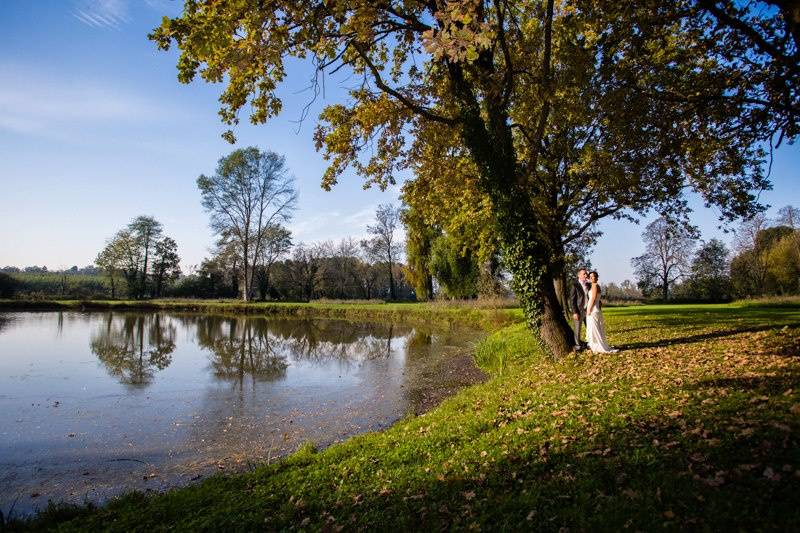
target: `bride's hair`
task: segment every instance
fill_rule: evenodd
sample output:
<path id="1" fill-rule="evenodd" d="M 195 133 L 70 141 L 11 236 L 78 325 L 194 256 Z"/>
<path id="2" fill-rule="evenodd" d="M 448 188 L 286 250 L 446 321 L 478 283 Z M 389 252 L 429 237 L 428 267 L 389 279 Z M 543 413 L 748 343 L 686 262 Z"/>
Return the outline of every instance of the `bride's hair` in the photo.
<path id="1" fill-rule="evenodd" d="M 595 271 L 590 271 L 588 275 L 590 280 L 594 275 L 595 279 L 599 279 L 599 276 L 597 272 Z"/>

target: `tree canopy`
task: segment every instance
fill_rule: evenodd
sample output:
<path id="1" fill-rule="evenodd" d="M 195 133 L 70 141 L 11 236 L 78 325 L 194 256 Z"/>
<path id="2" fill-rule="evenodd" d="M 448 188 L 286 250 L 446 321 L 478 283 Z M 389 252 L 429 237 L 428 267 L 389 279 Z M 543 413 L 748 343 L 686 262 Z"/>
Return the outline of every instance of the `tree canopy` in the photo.
<path id="1" fill-rule="evenodd" d="M 181 16 L 165 19 L 150 37 L 164 50 L 177 43 L 179 80 L 186 83 L 198 76 L 209 82 L 224 82 L 219 116 L 233 127 L 248 106 L 252 123 L 261 123 L 281 112 L 282 102 L 275 92 L 286 76 L 285 60 L 290 57 L 311 58 L 320 77 L 345 68 L 359 80 L 346 102 L 326 106 L 314 137 L 329 164 L 321 183 L 329 189 L 349 167 L 380 188 L 393 183 L 399 170 L 416 169 L 416 181 L 436 180 L 430 164 L 446 175 L 467 167 L 479 197 L 490 204 L 492 225 L 527 318 L 554 355 L 568 352 L 570 333 L 552 283 L 563 276 L 569 245 L 592 234 L 595 224 L 604 217 L 624 217 L 651 209 L 686 217 L 685 190 L 696 190 L 709 205 L 717 205 L 726 221 L 758 211 L 755 192 L 770 186 L 762 171 L 765 154 L 762 143 L 778 136 L 796 137 L 798 116 L 796 23 L 771 2 L 732 3 L 690 0 L 622 2 L 588 0 L 312 1 L 303 2 L 244 0 L 234 2 L 186 0 Z M 469 180 L 456 178 L 456 192 Z"/>

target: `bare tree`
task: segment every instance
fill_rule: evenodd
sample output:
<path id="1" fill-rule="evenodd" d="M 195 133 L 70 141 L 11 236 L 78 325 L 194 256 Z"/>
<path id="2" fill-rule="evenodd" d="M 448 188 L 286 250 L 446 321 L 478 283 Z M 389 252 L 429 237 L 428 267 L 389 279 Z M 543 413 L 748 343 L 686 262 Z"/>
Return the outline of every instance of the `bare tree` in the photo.
<path id="1" fill-rule="evenodd" d="M 694 246 L 696 233 L 680 224 L 661 217 L 648 225 L 642 235 L 645 245 L 645 253 L 631 260 L 641 290 L 646 293 L 656 288 L 660 290 L 662 299 L 668 299 L 670 287 L 679 279 L 689 272 L 690 264 L 690 259 Z"/>
<path id="2" fill-rule="evenodd" d="M 758 242 L 758 236 L 761 232 L 769 227 L 771 223 L 763 213 L 759 213 L 749 219 L 743 220 L 735 232 L 734 237 L 734 250 L 738 253 L 755 248 Z"/>
<path id="3" fill-rule="evenodd" d="M 750 286 L 758 294 L 764 294 L 768 269 L 767 256 L 759 245 L 760 235 L 772 224 L 763 213 L 759 213 L 754 216 L 743 221 L 736 230 L 734 238 L 734 249 L 737 255 L 734 259 L 737 267 L 744 267 L 736 269 L 739 274 L 749 279 Z"/>
<path id="4" fill-rule="evenodd" d="M 376 211 L 375 224 L 367 227 L 368 232 L 372 237 L 362 242 L 362 246 L 370 258 L 377 262 L 386 263 L 389 277 L 390 299 L 395 301 L 397 297 L 393 268 L 395 262 L 402 252 L 402 243 L 399 238 L 398 231 L 400 220 L 400 209 L 390 204 L 380 204 Z"/>
<path id="5" fill-rule="evenodd" d="M 782 207 L 778 212 L 778 216 L 777 221 L 778 225 L 786 226 L 795 229 L 800 229 L 800 209 L 789 205 Z"/>
<path id="6" fill-rule="evenodd" d="M 216 172 L 212 177 L 201 175 L 196 182 L 203 198 L 203 206 L 211 214 L 211 228 L 220 235 L 230 234 L 238 245 L 242 262 L 241 296 L 244 301 L 248 301 L 252 295 L 254 275 L 258 258 L 262 255 L 265 242 L 265 228 L 289 221 L 296 206 L 297 195 L 292 178 L 288 174 L 283 157 L 270 151 L 261 152 L 255 146 L 237 150 L 219 160 Z"/>

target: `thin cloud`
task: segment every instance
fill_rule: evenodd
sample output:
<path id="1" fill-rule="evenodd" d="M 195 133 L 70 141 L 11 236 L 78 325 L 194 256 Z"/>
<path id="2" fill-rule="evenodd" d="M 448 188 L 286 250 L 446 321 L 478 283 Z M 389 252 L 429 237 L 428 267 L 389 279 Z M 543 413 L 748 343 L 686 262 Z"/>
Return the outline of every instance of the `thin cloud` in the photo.
<path id="1" fill-rule="evenodd" d="M 175 111 L 157 102 L 132 93 L 130 89 L 111 85 L 104 81 L 85 79 L 64 79 L 54 76 L 47 76 L 22 68 L 0 65 L 0 77 L 8 82 L 0 86 L 0 129 L 20 134 L 69 138 L 67 134 L 59 136 L 59 132 L 73 132 L 86 126 L 90 127 L 119 124 L 149 124 L 166 120 L 180 120 Z"/>
<path id="2" fill-rule="evenodd" d="M 128 4 L 127 0 L 81 0 L 76 2 L 72 12 L 73 16 L 81 22 L 91 27 L 101 29 L 114 29 L 118 30 L 130 20 L 128 14 Z"/>
<path id="3" fill-rule="evenodd" d="M 301 216 L 289 226 L 293 234 L 293 241 L 297 243 L 302 241 L 307 242 L 333 241 L 337 242 L 344 238 L 352 238 L 358 241 L 369 237 L 367 226 L 375 223 L 375 212 L 377 208 L 377 204 L 366 207 L 350 214 L 344 214 L 339 210 L 319 211 L 309 216 Z M 401 224 L 398 228 L 398 239 L 405 240 L 405 229 Z"/>

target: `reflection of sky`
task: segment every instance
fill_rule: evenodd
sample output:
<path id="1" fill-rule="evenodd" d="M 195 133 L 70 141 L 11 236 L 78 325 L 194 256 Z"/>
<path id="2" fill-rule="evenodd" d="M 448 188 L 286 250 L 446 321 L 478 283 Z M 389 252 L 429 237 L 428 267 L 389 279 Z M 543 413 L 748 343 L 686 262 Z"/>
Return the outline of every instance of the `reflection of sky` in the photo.
<path id="1" fill-rule="evenodd" d="M 151 315 L 113 313 L 109 324 L 108 313 L 0 313 L 4 320 L 0 335 L 0 471 L 0 488 L 0 510 L 11 489 L 44 481 L 27 477 L 38 468 L 78 476 L 88 469 L 120 460 L 144 462 L 167 472 L 189 461 L 213 461 L 240 456 L 256 461 L 288 452 L 307 440 L 323 445 L 360 431 L 384 427 L 409 411 L 415 387 L 414 376 L 446 355 L 448 346 L 460 344 L 449 335 L 435 336 L 432 344 L 410 342 L 416 332 L 410 328 L 378 326 L 331 321 L 307 323 L 249 318 L 235 320 L 182 315 L 161 315 L 157 323 Z M 119 340 L 125 324 L 144 324 L 142 340 L 146 349 L 155 331 L 147 326 L 159 323 L 175 346 L 166 369 L 151 368 L 151 380 L 137 388 L 124 384 L 106 359 L 103 363 L 90 350 L 106 331 L 116 332 L 103 345 Z M 267 336 L 269 345 L 289 363 L 285 371 L 265 377 L 244 372 L 215 375 L 209 337 L 234 331 L 234 341 L 245 331 Z M 51 487 L 39 492 L 65 490 Z M 411 348 L 420 352 L 409 358 Z"/>

